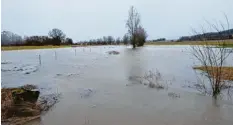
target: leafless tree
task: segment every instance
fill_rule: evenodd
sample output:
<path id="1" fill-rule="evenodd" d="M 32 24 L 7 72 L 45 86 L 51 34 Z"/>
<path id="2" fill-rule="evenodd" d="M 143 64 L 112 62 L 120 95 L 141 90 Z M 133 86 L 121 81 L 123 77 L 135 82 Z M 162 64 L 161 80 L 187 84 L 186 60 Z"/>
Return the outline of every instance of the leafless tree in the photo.
<path id="1" fill-rule="evenodd" d="M 116 45 L 119 45 L 121 41 L 121 38 L 119 37 L 117 37 L 115 41 Z"/>
<path id="2" fill-rule="evenodd" d="M 110 45 L 114 43 L 114 38 L 112 36 L 108 36 L 107 39 L 107 43 Z"/>
<path id="3" fill-rule="evenodd" d="M 197 32 L 198 31 L 193 30 L 196 35 L 197 33 L 197 35 L 202 42 L 203 45 L 192 45 L 191 48 L 193 56 L 196 58 L 201 65 L 200 67 L 193 68 L 195 69 L 199 69 L 204 71 L 206 73 L 204 73 L 208 80 L 211 88 L 211 94 L 214 98 L 218 98 L 216 97 L 221 94 L 222 90 L 229 87 L 229 82 L 226 81 L 226 78 L 229 77 L 224 68 L 226 68 L 224 65 L 231 52 L 228 51 L 226 44 L 226 40 L 218 40 L 213 42 L 217 45 L 213 46 L 207 39 L 209 37 L 204 28 L 203 27 L 201 33 Z M 208 26 L 212 29 L 216 31 L 220 37 L 223 37 L 227 34 L 222 34 L 221 30 L 226 30 L 224 25 L 220 22 L 220 29 L 218 25 L 212 24 L 207 21 Z M 199 90 L 203 90 L 205 92 L 209 91 L 206 89 L 208 88 L 206 83 L 202 82 L 198 87 Z M 229 23 L 227 17 L 226 15 L 227 28 L 229 29 Z"/>
<path id="4" fill-rule="evenodd" d="M 136 32 L 138 28 L 140 25 L 140 16 L 136 9 L 132 6 L 131 5 L 129 12 L 128 19 L 126 25 L 127 29 L 128 27 L 128 32 L 130 36 L 131 42 L 131 43 L 133 46 L 133 48 L 136 48 Z"/>
<path id="5" fill-rule="evenodd" d="M 48 35 L 52 38 L 55 45 L 60 45 L 63 40 L 64 40 L 66 36 L 60 29 L 55 28 L 53 29 L 50 31 L 49 31 Z"/>
<path id="6" fill-rule="evenodd" d="M 9 31 L 2 31 L 1 34 L 1 44 L 4 45 L 22 45 L 23 43 L 22 37 L 16 34 Z"/>
<path id="7" fill-rule="evenodd" d="M 125 34 L 122 39 L 122 40 L 124 44 L 125 45 L 129 44 L 129 38 L 128 34 Z"/>

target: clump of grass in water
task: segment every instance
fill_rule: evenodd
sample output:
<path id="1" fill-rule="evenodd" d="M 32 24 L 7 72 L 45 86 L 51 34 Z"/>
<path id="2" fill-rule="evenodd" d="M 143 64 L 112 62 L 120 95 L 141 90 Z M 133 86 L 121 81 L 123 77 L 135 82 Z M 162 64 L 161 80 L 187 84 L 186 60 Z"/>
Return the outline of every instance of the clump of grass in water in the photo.
<path id="1" fill-rule="evenodd" d="M 146 72 L 143 78 L 149 82 L 148 87 L 150 88 L 163 89 L 167 88 L 167 86 L 163 81 L 161 73 L 157 70 L 155 71 L 157 72 L 151 71 L 150 70 L 147 74 Z"/>
<path id="2" fill-rule="evenodd" d="M 35 85 L 29 84 L 25 84 L 27 85 L 23 85 L 21 88 L 28 90 L 31 90 L 39 88 Z"/>
<path id="3" fill-rule="evenodd" d="M 165 82 L 164 81 L 161 74 L 157 69 L 155 73 L 153 70 L 149 70 L 151 71 L 146 72 L 144 76 L 130 76 L 129 79 L 130 81 L 134 81 L 133 85 L 134 84 L 138 83 L 148 86 L 150 88 L 162 89 L 166 89 L 168 88 L 168 84 Z M 128 84 L 125 86 L 129 86 Z"/>
<path id="4" fill-rule="evenodd" d="M 176 98 L 180 98 L 180 95 L 176 93 L 172 92 L 169 92 L 168 95 L 169 97 Z"/>
<path id="5" fill-rule="evenodd" d="M 112 55 L 116 55 L 121 54 L 117 51 L 109 51 L 108 54 Z"/>
<path id="6" fill-rule="evenodd" d="M 40 97 L 39 102 L 39 103 L 41 107 L 41 111 L 48 111 L 52 107 L 58 102 L 60 97 L 61 97 L 61 94 L 59 93 L 55 93 L 57 94 L 51 94 Z"/>

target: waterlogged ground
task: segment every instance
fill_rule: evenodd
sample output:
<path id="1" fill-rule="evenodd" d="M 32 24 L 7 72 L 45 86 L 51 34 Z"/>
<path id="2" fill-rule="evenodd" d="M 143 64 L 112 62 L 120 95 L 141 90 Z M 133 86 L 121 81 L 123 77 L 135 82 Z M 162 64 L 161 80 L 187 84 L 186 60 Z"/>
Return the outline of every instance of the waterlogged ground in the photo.
<path id="1" fill-rule="evenodd" d="M 148 46 L 134 50 L 130 49 L 125 46 L 99 46 L 99 47 L 46 49 L 40 50 L 32 50 L 6 51 L 2 52 L 2 86 L 9 87 L 19 86 L 25 84 L 34 84 L 38 85 L 43 94 L 54 93 L 61 93 L 60 101 L 47 113 L 43 115 L 41 119 L 34 121 L 28 124 L 61 125 L 67 124 L 74 125 L 155 125 L 155 124 L 162 125 L 220 125 L 233 125 L 233 105 L 232 101 L 225 99 L 213 101 L 211 97 L 201 95 L 194 87 L 197 81 L 196 74 L 192 69 L 193 66 L 198 64 L 192 57 L 189 52 L 188 46 Z M 164 83 L 168 86 L 165 90 L 159 90 L 148 87 L 135 78 L 142 76 L 150 70 L 156 71 L 160 72 Z M 107 52 L 113 50 L 119 51 L 120 55 L 109 55 Z M 232 66 L 233 58 L 231 55 L 225 65 Z M 41 59 L 39 62 L 39 54 Z M 178 96 L 170 96 L 174 94 Z"/>

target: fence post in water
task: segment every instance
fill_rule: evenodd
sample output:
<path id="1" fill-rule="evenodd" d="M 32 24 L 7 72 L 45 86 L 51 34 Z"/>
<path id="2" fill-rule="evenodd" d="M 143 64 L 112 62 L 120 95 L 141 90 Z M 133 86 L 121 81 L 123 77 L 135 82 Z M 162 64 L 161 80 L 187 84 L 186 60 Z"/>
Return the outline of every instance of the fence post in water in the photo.
<path id="1" fill-rule="evenodd" d="M 76 47 L 75 49 L 75 57 L 76 55 Z"/>
<path id="2" fill-rule="evenodd" d="M 39 63 L 41 66 L 41 55 L 39 55 Z"/>
<path id="3" fill-rule="evenodd" d="M 54 51 L 55 53 L 55 60 L 57 60 L 57 55 L 56 51 Z"/>

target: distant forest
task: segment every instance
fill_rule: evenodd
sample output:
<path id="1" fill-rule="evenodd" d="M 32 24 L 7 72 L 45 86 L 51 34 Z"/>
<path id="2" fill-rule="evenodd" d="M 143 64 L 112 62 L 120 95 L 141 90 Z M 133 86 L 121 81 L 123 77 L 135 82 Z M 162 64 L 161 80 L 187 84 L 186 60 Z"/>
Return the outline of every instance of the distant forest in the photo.
<path id="1" fill-rule="evenodd" d="M 179 42 L 186 41 L 195 41 L 210 40 L 222 40 L 229 39 L 233 39 L 233 29 L 228 29 L 230 30 L 226 30 L 218 32 L 206 32 L 208 33 L 199 34 L 191 36 L 184 36 L 180 37 L 177 41 Z"/>
<path id="2" fill-rule="evenodd" d="M 1 45 L 4 46 L 23 46 L 21 45 L 30 46 L 34 46 L 51 45 L 64 45 L 73 44 L 73 40 L 70 38 L 66 37 L 66 35 L 60 30 L 55 28 L 50 31 L 49 30 L 48 36 L 24 36 L 24 38 L 21 38 L 23 37 L 19 35 L 11 32 L 9 31 L 2 31 L 1 34 Z"/>
<path id="3" fill-rule="evenodd" d="M 72 39 L 65 36 L 67 35 L 60 30 L 55 28 L 50 31 L 49 30 L 48 36 L 24 36 L 22 39 L 22 36 L 16 34 L 9 31 L 2 31 L 1 34 L 1 45 L 4 46 L 23 46 L 21 45 L 28 46 L 34 46 L 53 45 L 118 45 L 121 43 L 125 44 L 129 44 L 130 43 L 130 39 L 129 35 L 125 34 L 122 38 L 119 37 L 115 38 L 111 36 L 105 36 L 101 38 L 93 39 L 86 41 L 79 41 L 74 43 Z M 226 30 L 218 32 L 209 32 L 207 33 L 190 36 L 183 36 L 176 40 L 177 42 L 190 41 L 212 40 L 216 40 L 233 39 L 233 29 L 229 29 L 231 30 Z M 152 40 L 148 40 L 151 42 L 168 41 L 164 38 L 158 38 L 160 39 Z"/>
<path id="4" fill-rule="evenodd" d="M 121 43 L 128 44 L 129 44 L 130 40 L 129 41 L 129 37 L 126 33 L 121 39 L 120 37 L 116 38 L 115 38 L 111 36 L 105 36 L 101 38 L 96 39 L 92 39 L 88 41 L 79 41 L 74 43 L 72 39 L 65 36 L 67 35 L 60 30 L 55 28 L 50 31 L 49 30 L 48 36 L 25 36 L 23 37 L 17 34 L 13 33 L 9 31 L 2 31 L 1 34 L 1 45 L 4 46 L 34 46 L 53 45 L 117 45 Z"/>

